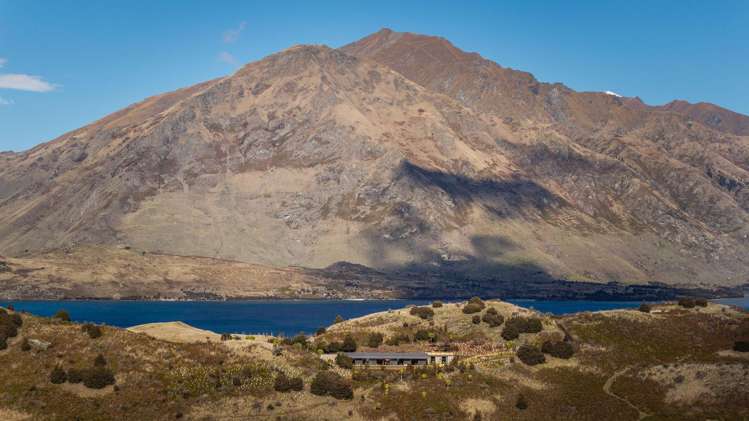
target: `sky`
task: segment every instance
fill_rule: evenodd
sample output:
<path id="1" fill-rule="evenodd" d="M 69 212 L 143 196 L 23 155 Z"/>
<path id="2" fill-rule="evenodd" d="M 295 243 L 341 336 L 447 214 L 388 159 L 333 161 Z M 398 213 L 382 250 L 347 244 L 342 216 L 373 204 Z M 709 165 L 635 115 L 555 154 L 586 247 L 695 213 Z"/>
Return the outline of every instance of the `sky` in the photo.
<path id="1" fill-rule="evenodd" d="M 395 30 L 442 36 L 463 50 L 477 52 L 503 66 L 530 72 L 543 82 L 561 82 L 578 91 L 611 91 L 627 96 L 638 96 L 651 105 L 663 104 L 674 99 L 710 102 L 749 115 L 749 1 L 697 1 L 685 0 L 585 1 L 389 1 L 365 2 L 347 1 L 200 1 L 180 0 L 140 1 L 0 0 L 0 150 L 23 151 L 148 97 L 235 72 L 240 66 L 296 44 L 323 44 L 337 48 L 385 27 Z"/>

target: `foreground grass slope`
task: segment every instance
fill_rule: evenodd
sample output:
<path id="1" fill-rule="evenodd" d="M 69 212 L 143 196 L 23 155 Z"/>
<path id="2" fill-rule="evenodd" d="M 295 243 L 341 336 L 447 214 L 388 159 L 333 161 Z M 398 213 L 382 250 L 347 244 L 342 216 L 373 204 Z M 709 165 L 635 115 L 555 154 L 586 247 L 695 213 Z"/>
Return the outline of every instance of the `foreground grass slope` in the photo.
<path id="1" fill-rule="evenodd" d="M 334 324 L 311 337 L 278 338 L 241 335 L 218 335 L 179 324 L 152 325 L 132 331 L 103 326 L 97 329 L 54 318 L 40 318 L 23 313 L 15 336 L 6 338 L 7 348 L 0 351 L 0 412 L 4 419 L 184 419 L 207 420 L 242 419 L 507 419 L 629 420 L 634 419 L 743 419 L 749 417 L 749 356 L 733 349 L 749 337 L 748 313 L 715 304 L 686 308 L 673 304 L 654 306 L 649 313 L 632 310 L 580 314 L 564 317 L 544 315 L 503 302 L 476 300 L 469 303 L 436 303 L 432 306 L 394 310 Z M 352 347 L 363 351 L 452 350 L 459 355 L 458 362 L 442 368 L 411 368 L 403 371 L 350 369 L 345 359 L 328 352 Z M 94 367 L 98 359 L 115 377 L 115 384 L 95 389 L 70 379 L 70 373 Z M 54 370 L 68 374 L 67 380 L 51 382 Z M 6 311 L 11 324 L 17 317 L 13 311 Z"/>

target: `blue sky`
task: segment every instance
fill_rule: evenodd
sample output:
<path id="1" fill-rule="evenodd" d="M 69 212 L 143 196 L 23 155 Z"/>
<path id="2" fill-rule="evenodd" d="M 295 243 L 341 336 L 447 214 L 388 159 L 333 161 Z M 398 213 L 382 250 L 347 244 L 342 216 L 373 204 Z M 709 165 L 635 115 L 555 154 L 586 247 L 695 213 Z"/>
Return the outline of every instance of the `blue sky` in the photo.
<path id="1" fill-rule="evenodd" d="M 286 1 L 264 2 L 150 1 L 42 1 L 0 0 L 0 150 L 23 150 L 72 130 L 146 97 L 231 73 L 244 64 L 295 44 L 324 44 L 337 47 L 383 28 L 444 36 L 464 50 L 477 52 L 501 65 L 531 72 L 541 81 L 562 82 L 576 90 L 614 91 L 627 96 L 639 96 L 648 104 L 661 104 L 676 98 L 711 102 L 749 115 L 749 1 L 501 1 L 378 1 L 364 6 L 355 1 L 304 2 Z"/>

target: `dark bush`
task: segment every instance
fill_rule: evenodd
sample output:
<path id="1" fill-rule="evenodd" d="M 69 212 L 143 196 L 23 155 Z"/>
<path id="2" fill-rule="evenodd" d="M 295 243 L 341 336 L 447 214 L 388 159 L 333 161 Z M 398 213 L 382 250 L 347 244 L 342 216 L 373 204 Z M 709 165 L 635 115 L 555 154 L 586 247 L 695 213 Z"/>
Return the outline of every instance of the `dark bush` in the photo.
<path id="1" fill-rule="evenodd" d="M 503 324 L 504 320 L 503 316 L 496 313 L 496 309 L 494 312 L 489 312 L 494 308 L 490 308 L 484 315 L 481 319 L 491 327 L 497 327 Z"/>
<path id="2" fill-rule="evenodd" d="M 707 307 L 708 303 L 707 299 L 703 298 L 698 298 L 694 300 L 696 306 L 703 307 Z"/>
<path id="3" fill-rule="evenodd" d="M 316 330 L 315 335 L 317 336 L 322 335 L 326 333 L 326 328 L 324 327 L 320 327 Z"/>
<path id="4" fill-rule="evenodd" d="M 652 309 L 652 307 L 651 305 L 646 303 L 642 303 L 639 307 L 639 311 L 642 312 L 646 313 L 650 313 Z"/>
<path id="5" fill-rule="evenodd" d="M 343 345 L 339 342 L 337 341 L 333 341 L 331 342 L 325 346 L 325 352 L 328 353 L 336 353 L 340 351 L 342 346 Z"/>
<path id="6" fill-rule="evenodd" d="M 384 337 L 382 333 L 376 332 L 372 332 L 374 333 L 370 333 L 368 337 L 367 344 L 369 347 L 376 348 L 380 346 L 383 342 Z"/>
<path id="7" fill-rule="evenodd" d="M 353 368 L 353 359 L 343 353 L 338 353 L 335 360 L 336 364 L 340 367 L 345 369 L 349 369 Z"/>
<path id="8" fill-rule="evenodd" d="M 346 382 L 344 378 L 332 371 L 321 371 L 316 374 L 311 384 L 310 389 L 311 393 L 320 396 L 331 396 L 337 399 L 353 399 L 353 390 L 351 385 Z"/>
<path id="9" fill-rule="evenodd" d="M 70 321 L 70 316 L 68 312 L 65 310 L 61 309 L 57 311 L 53 317 L 54 318 L 63 321 Z"/>
<path id="10" fill-rule="evenodd" d="M 486 313 L 489 314 L 498 314 L 497 309 L 493 307 L 490 307 L 486 309 Z"/>
<path id="11" fill-rule="evenodd" d="M 475 324 L 480 324 L 481 320 L 481 317 L 478 315 L 474 315 L 472 318 L 472 323 Z"/>
<path id="12" fill-rule="evenodd" d="M 98 338 L 102 336 L 102 332 L 100 327 L 99 326 L 88 323 L 82 326 L 82 331 L 88 334 L 88 335 L 91 339 L 95 339 Z M 222 340 L 224 340 L 224 335 L 222 335 Z"/>
<path id="13" fill-rule="evenodd" d="M 474 296 L 467 302 L 470 304 L 475 304 L 480 306 L 482 310 L 485 306 L 485 304 L 480 297 L 476 296 Z"/>
<path id="14" fill-rule="evenodd" d="M 0 334 L 0 350 L 4 350 L 7 349 L 7 339 L 4 335 Z"/>
<path id="15" fill-rule="evenodd" d="M 443 306 L 443 302 L 439 300 L 436 300 L 432 302 L 432 307 L 435 308 L 439 308 Z"/>
<path id="16" fill-rule="evenodd" d="M 56 366 L 52 371 L 50 374 L 50 382 L 54 384 L 60 384 L 64 383 L 67 379 L 67 377 L 66 373 L 60 366 Z"/>
<path id="17" fill-rule="evenodd" d="M 25 352 L 32 350 L 29 342 L 27 338 L 23 338 L 22 343 L 21 341 L 20 349 Z"/>
<path id="18" fill-rule="evenodd" d="M 434 316 L 434 312 L 432 308 L 426 307 L 412 307 L 409 312 L 412 316 L 413 315 L 420 317 L 420 318 L 425 320 L 430 319 Z"/>
<path id="19" fill-rule="evenodd" d="M 734 342 L 733 350 L 739 352 L 749 352 L 749 341 L 744 340 L 740 340 Z"/>
<path id="20" fill-rule="evenodd" d="M 513 340 L 518 338 L 520 333 L 515 325 L 506 324 L 501 334 L 502 338 L 509 341 L 509 340 Z"/>
<path id="21" fill-rule="evenodd" d="M 16 325 L 11 322 L 0 322 L 0 337 L 10 338 L 17 337 L 18 331 Z"/>
<path id="22" fill-rule="evenodd" d="M 564 359 L 568 359 L 572 357 L 574 353 L 574 348 L 570 343 L 562 341 L 545 341 L 542 346 L 541 351 L 554 357 Z"/>
<path id="23" fill-rule="evenodd" d="M 535 365 L 540 364 L 545 362 L 545 357 L 543 353 L 537 348 L 533 346 L 529 345 L 522 345 L 518 350 L 516 354 L 519 359 L 526 365 Z"/>
<path id="24" fill-rule="evenodd" d="M 232 339 L 230 334 L 226 333 L 222 333 L 220 339 L 222 341 L 228 341 Z"/>
<path id="25" fill-rule="evenodd" d="M 83 383 L 86 387 L 94 389 L 101 389 L 109 385 L 113 385 L 115 382 L 114 376 L 111 370 L 105 367 L 93 367 L 95 368 L 88 369 L 83 372 Z"/>
<path id="26" fill-rule="evenodd" d="M 300 333 L 291 338 L 286 338 L 281 342 L 285 345 L 292 345 L 299 344 L 303 347 L 306 347 L 308 344 L 308 339 L 305 335 Z"/>
<path id="27" fill-rule="evenodd" d="M 84 370 L 72 368 L 68 370 L 67 375 L 67 381 L 71 383 L 76 384 L 81 383 L 83 380 L 85 370 Z"/>
<path id="28" fill-rule="evenodd" d="M 695 307 L 695 302 L 693 299 L 689 298 L 683 298 L 678 300 L 678 305 L 685 308 L 691 308 Z"/>
<path id="29" fill-rule="evenodd" d="M 414 340 L 419 341 L 427 341 L 433 339 L 435 336 L 435 334 L 428 330 L 422 329 L 417 331 L 414 335 Z"/>
<path id="30" fill-rule="evenodd" d="M 483 307 L 473 303 L 468 303 L 470 304 L 466 304 L 462 309 L 463 314 L 470 314 L 477 313 L 481 311 L 482 311 Z"/>
<path id="31" fill-rule="evenodd" d="M 301 377 L 288 377 L 284 372 L 279 372 L 275 379 L 274 384 L 274 390 L 280 392 L 299 391 L 303 390 L 304 386 L 303 381 Z"/>
<path id="32" fill-rule="evenodd" d="M 344 339 L 340 349 L 344 352 L 355 352 L 357 348 L 357 344 L 354 338 L 349 334 L 344 337 Z"/>
<path id="33" fill-rule="evenodd" d="M 524 395 L 520 394 L 517 399 L 515 407 L 520 410 L 524 410 L 527 409 L 527 405 L 528 406 L 525 398 Z"/>
<path id="34" fill-rule="evenodd" d="M 20 314 L 16 313 L 14 313 L 9 316 L 12 323 L 16 326 L 20 328 L 23 324 L 23 320 Z"/>
<path id="35" fill-rule="evenodd" d="M 542 331 L 543 327 L 540 319 L 536 318 L 513 317 L 506 322 L 506 326 L 512 326 L 516 328 L 519 333 L 537 333 Z"/>
<path id="36" fill-rule="evenodd" d="M 97 367 L 103 367 L 107 365 L 107 361 L 106 360 L 102 354 L 98 354 L 95 358 L 93 362 L 94 366 Z"/>

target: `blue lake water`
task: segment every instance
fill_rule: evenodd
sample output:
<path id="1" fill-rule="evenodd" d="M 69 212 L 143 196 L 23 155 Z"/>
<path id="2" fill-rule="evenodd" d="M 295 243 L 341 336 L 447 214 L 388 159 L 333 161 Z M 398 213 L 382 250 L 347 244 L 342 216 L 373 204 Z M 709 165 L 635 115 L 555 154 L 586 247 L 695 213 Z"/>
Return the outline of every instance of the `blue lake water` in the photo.
<path id="1" fill-rule="evenodd" d="M 372 300 L 358 301 L 336 300 L 257 300 L 253 301 L 177 301 L 173 302 L 165 301 L 0 301 L 0 306 L 14 305 L 16 309 L 42 316 L 50 316 L 60 309 L 66 309 L 75 321 L 101 323 L 120 327 L 124 327 L 153 322 L 182 321 L 193 326 L 221 333 L 266 333 L 292 335 L 300 332 L 311 333 L 319 327 L 330 325 L 338 314 L 347 319 L 390 309 L 398 309 L 410 304 L 422 305 L 431 302 L 422 300 Z M 584 311 L 594 311 L 637 307 L 641 302 L 614 301 L 543 301 L 516 299 L 506 301 L 543 312 L 555 314 L 566 314 Z M 715 300 L 749 309 L 749 298 Z"/>

